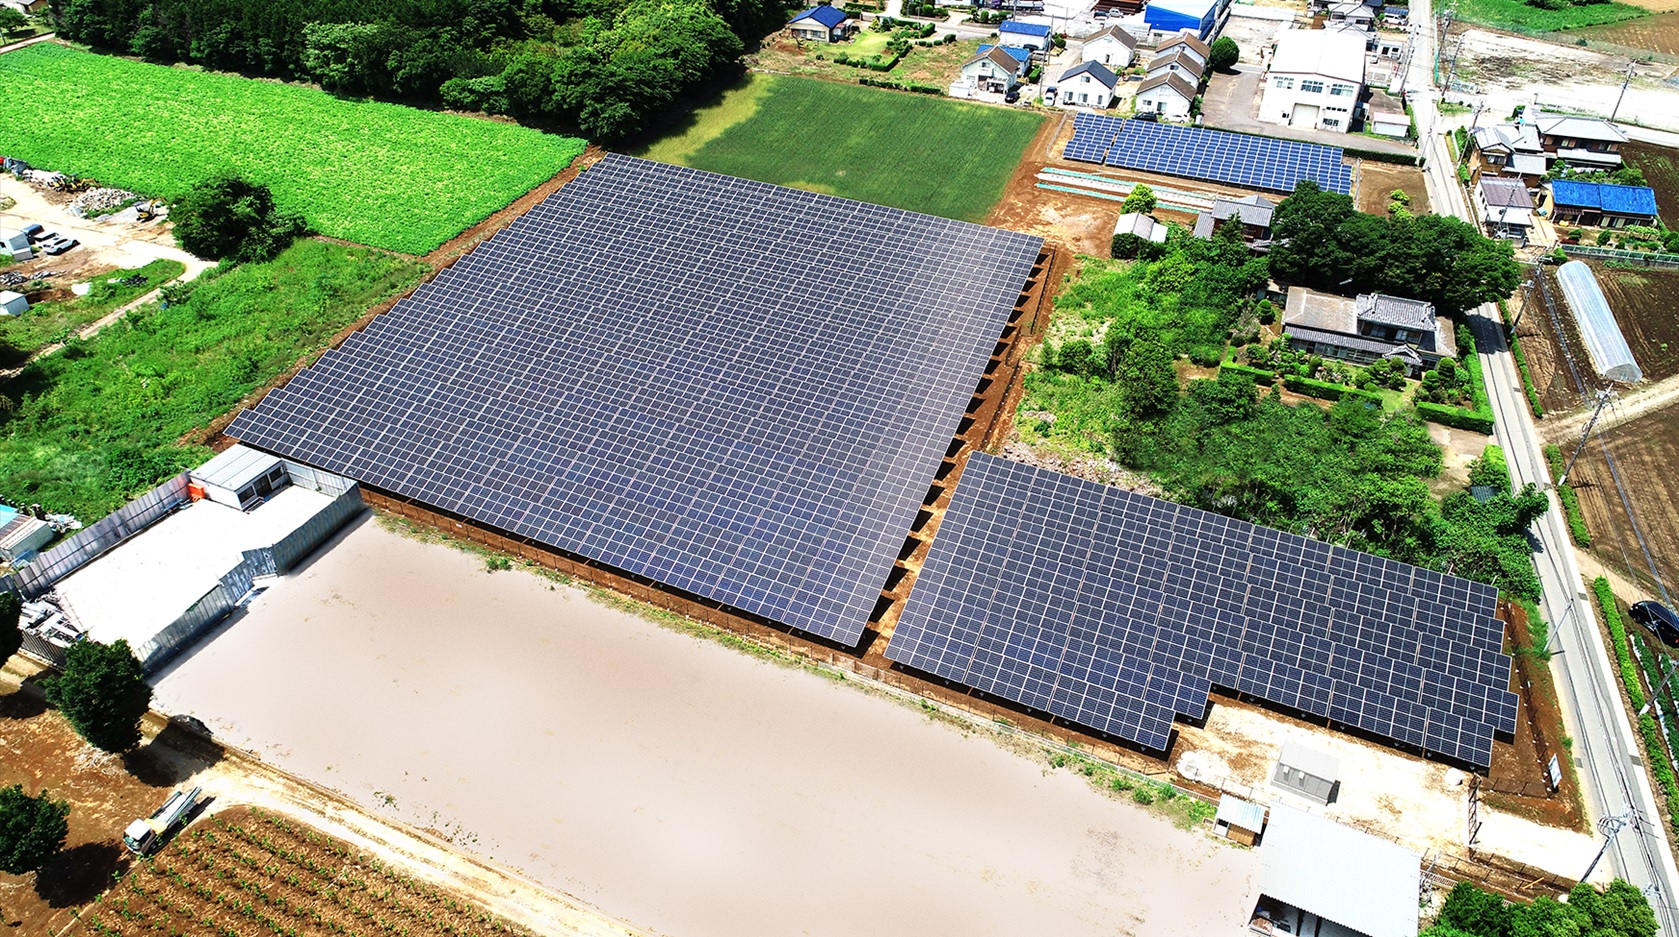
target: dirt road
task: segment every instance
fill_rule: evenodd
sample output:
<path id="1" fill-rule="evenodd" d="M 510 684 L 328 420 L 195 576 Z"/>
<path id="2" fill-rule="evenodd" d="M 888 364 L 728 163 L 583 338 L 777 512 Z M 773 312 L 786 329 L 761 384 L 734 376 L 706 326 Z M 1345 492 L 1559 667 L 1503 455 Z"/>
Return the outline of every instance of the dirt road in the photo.
<path id="1" fill-rule="evenodd" d="M 1635 389 L 1615 400 L 1597 422 L 1596 432 L 1618 427 L 1679 402 L 1679 375 Z M 1578 442 L 1578 437 L 1593 414 L 1589 407 L 1554 420 L 1547 420 L 1539 424 L 1541 434 L 1547 442 L 1570 446 Z"/>

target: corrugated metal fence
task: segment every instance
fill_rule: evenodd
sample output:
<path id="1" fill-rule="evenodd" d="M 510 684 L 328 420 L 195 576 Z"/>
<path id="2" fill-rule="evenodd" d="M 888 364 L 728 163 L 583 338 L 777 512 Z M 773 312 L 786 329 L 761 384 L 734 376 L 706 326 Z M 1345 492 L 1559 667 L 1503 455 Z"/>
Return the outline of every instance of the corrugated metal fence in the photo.
<path id="1" fill-rule="evenodd" d="M 241 562 L 221 577 L 218 583 L 192 604 L 182 615 L 135 651 L 146 673 L 151 674 L 239 606 L 259 577 L 283 575 L 364 509 L 359 487 L 352 481 L 346 485 L 332 485 L 343 489 L 332 502 L 294 531 L 271 546 L 244 552 Z"/>
<path id="2" fill-rule="evenodd" d="M 128 538 L 142 531 L 188 501 L 186 472 L 160 485 L 42 554 L 28 566 L 7 577 L 12 583 L 0 583 L 0 587 L 19 592 L 27 599 L 33 599 L 50 590 L 53 584 Z"/>

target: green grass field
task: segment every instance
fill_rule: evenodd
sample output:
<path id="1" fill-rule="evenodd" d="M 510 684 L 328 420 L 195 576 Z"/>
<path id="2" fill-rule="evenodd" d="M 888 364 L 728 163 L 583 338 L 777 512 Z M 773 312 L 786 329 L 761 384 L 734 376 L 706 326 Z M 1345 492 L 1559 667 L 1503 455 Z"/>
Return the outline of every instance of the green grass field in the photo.
<path id="1" fill-rule="evenodd" d="M 561 170 L 583 149 L 584 142 L 508 124 L 381 103 L 343 100 L 309 88 L 236 76 L 144 64 L 43 43 L 0 56 L 0 78 L 9 90 L 0 99 L 3 152 L 45 168 L 93 176 L 103 183 L 170 199 L 218 171 L 237 171 L 270 186 L 281 209 L 304 215 L 313 230 L 350 241 L 412 253 L 426 253 Z"/>
<path id="2" fill-rule="evenodd" d="M 688 125 L 638 154 L 666 162 L 967 221 L 981 221 L 998 199 L 1042 120 L 1041 114 L 812 79 L 755 75 L 694 116 Z"/>
<path id="3" fill-rule="evenodd" d="M 113 271 L 95 278 L 87 295 L 60 301 L 35 304 L 21 316 L 0 318 L 0 366 L 12 367 L 22 363 L 32 353 L 45 345 L 64 340 L 69 334 L 95 322 L 109 313 L 180 276 L 185 272 L 185 266 L 177 260 L 159 259 L 138 268 Z M 133 274 L 146 277 L 145 282 L 131 286 L 109 281 L 127 278 Z"/>
<path id="4" fill-rule="evenodd" d="M 39 503 L 90 522 L 110 512 L 136 494 L 209 456 L 208 449 L 180 445 L 182 438 L 203 427 L 325 343 L 328 338 L 386 297 L 412 287 L 428 268 L 416 261 L 369 248 L 352 248 L 311 239 L 297 242 L 270 263 L 241 265 L 226 272 L 206 271 L 165 309 L 156 303 L 138 308 L 85 343 L 78 342 L 28 365 L 17 377 L 0 384 L 0 494 L 17 503 Z"/>
<path id="5" fill-rule="evenodd" d="M 1461 0 L 1457 5 L 1457 16 L 1460 20 L 1521 33 L 1543 33 L 1618 22 L 1651 15 L 1649 11 L 1636 6 L 1617 2 L 1596 3 L 1571 7 L 1561 10 L 1548 10 L 1530 5 L 1522 0 Z"/>

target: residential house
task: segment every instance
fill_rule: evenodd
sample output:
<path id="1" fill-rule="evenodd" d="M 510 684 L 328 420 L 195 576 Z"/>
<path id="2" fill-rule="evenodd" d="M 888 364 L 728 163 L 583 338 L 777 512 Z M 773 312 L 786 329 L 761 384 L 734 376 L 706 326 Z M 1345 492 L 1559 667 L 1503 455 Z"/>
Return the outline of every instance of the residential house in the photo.
<path id="1" fill-rule="evenodd" d="M 1187 119 L 1191 112 L 1191 106 L 1197 95 L 1197 88 L 1178 74 L 1167 71 L 1146 79 L 1140 86 L 1134 102 L 1138 113 L 1151 112 L 1169 119 Z"/>
<path id="2" fill-rule="evenodd" d="M 999 42 L 1005 44 L 1029 49 L 1041 53 L 1047 53 L 1052 45 L 1051 28 L 1046 25 L 1020 22 L 1011 19 L 998 24 Z"/>
<path id="3" fill-rule="evenodd" d="M 1215 199 L 1210 210 L 1199 213 L 1193 229 L 1194 236 L 1210 240 L 1218 227 L 1233 217 L 1239 218 L 1242 227 L 1244 240 L 1257 252 L 1268 251 L 1271 238 L 1271 220 L 1277 204 L 1262 196 L 1255 195 L 1237 199 Z"/>
<path id="4" fill-rule="evenodd" d="M 1403 360 L 1413 378 L 1436 366 L 1441 358 L 1458 354 L 1451 320 L 1437 315 L 1431 303 L 1380 294 L 1364 294 L 1349 298 L 1292 286 L 1287 293 L 1283 324 L 1292 348 L 1313 354 L 1363 364 L 1388 359 Z"/>
<path id="5" fill-rule="evenodd" d="M 1385 25 L 1391 28 L 1403 29 L 1407 26 L 1409 19 L 1409 7 L 1403 6 L 1385 5 L 1382 11 L 1382 18 Z"/>
<path id="6" fill-rule="evenodd" d="M 983 55 L 993 48 L 999 48 L 1020 63 L 1022 76 L 1030 70 L 1033 54 L 1032 50 L 1015 46 L 994 46 L 990 44 L 982 44 L 976 48 L 976 54 Z"/>
<path id="7" fill-rule="evenodd" d="M 1544 152 L 1551 160 L 1564 160 L 1570 167 L 1593 169 L 1615 169 L 1622 165 L 1621 147 L 1628 139 L 1626 134 L 1611 122 L 1597 118 L 1568 115 L 1546 114 L 1542 112 L 1532 118 Z"/>
<path id="8" fill-rule="evenodd" d="M 1283 125 L 1341 132 L 1349 131 L 1355 107 L 1361 96 L 1364 76 L 1365 40 L 1359 35 L 1328 30 L 1308 30 L 1290 29 L 1280 35 L 1264 81 L 1259 114 L 1259 120 Z"/>
<path id="9" fill-rule="evenodd" d="M 829 43 L 842 41 L 857 31 L 859 23 L 842 10 L 824 3 L 802 12 L 787 22 L 787 30 L 797 40 Z"/>
<path id="10" fill-rule="evenodd" d="M 1182 50 L 1194 58 L 1200 68 L 1204 71 L 1210 54 L 1210 45 L 1187 30 L 1180 32 L 1160 42 L 1156 50 L 1157 56 Z"/>
<path id="11" fill-rule="evenodd" d="M 1057 96 L 1056 103 L 1063 107 L 1073 107 L 1106 108 L 1111 104 L 1119 78 L 1099 61 L 1086 61 L 1064 71 L 1060 76 L 1055 87 Z"/>
<path id="12" fill-rule="evenodd" d="M 1398 100 L 1380 90 L 1371 90 L 1369 100 L 1364 104 L 1366 129 L 1374 133 L 1389 137 L 1402 138 L 1410 135 L 1410 118 L 1403 106 Z"/>
<path id="13" fill-rule="evenodd" d="M 1085 38 L 1082 45 L 1081 60 L 1086 62 L 1095 61 L 1116 72 L 1130 66 L 1135 57 L 1137 39 L 1129 32 L 1117 26 L 1110 25 Z"/>
<path id="14" fill-rule="evenodd" d="M 0 7 L 8 7 L 26 14 L 41 13 L 46 11 L 50 4 L 50 0 L 0 0 Z"/>
<path id="15" fill-rule="evenodd" d="M 1483 175 L 1474 189 L 1475 200 L 1482 222 L 1490 236 L 1510 239 L 1525 243 L 1533 224 L 1534 201 L 1525 183 L 1519 179 Z"/>
<path id="16" fill-rule="evenodd" d="M 1190 84 L 1199 87 L 1205 72 L 1204 62 L 1196 58 L 1192 51 L 1181 45 L 1171 50 L 1160 52 L 1147 65 L 1147 78 L 1153 78 L 1166 73 L 1176 74 Z"/>
<path id="17" fill-rule="evenodd" d="M 1655 226 L 1657 219 L 1657 204 L 1654 192 L 1650 187 L 1559 180 L 1548 183 L 1548 209 L 1553 224 L 1560 226 L 1574 225 L 1619 228 L 1636 225 Z"/>
<path id="18" fill-rule="evenodd" d="M 1002 93 L 1016 87 L 1027 72 L 1027 65 L 1002 46 L 988 46 L 985 51 L 980 52 L 962 64 L 959 69 L 961 78 L 959 84 L 966 84 L 979 90 Z"/>
<path id="19" fill-rule="evenodd" d="M 1159 222 L 1147 214 L 1130 212 L 1119 215 L 1113 233 L 1116 238 L 1121 235 L 1130 234 L 1149 242 L 1159 244 L 1166 241 L 1169 232 L 1167 226 Z"/>
<path id="20" fill-rule="evenodd" d="M 1519 178 L 1529 189 L 1537 189 L 1547 170 L 1547 162 L 1541 146 L 1537 127 L 1529 123 L 1505 123 L 1476 128 L 1470 136 L 1471 159 L 1470 164 L 1472 181 L 1487 175 L 1503 178 Z"/>
<path id="21" fill-rule="evenodd" d="M 1360 0 L 1342 0 L 1328 6 L 1326 12 L 1328 21 L 1332 23 L 1354 23 L 1373 30 L 1377 17 L 1376 10 Z"/>

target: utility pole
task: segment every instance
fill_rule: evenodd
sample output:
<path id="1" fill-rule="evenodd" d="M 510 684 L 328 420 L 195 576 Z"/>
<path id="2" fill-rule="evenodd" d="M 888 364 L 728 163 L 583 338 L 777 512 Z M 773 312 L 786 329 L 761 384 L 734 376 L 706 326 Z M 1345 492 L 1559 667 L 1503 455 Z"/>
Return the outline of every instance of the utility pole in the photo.
<path id="1" fill-rule="evenodd" d="M 1599 862 L 1609 846 L 1624 827 L 1637 823 L 1637 814 L 1630 808 L 1618 815 L 1601 817 L 1597 825 L 1600 832 L 1606 837 L 1603 845 L 1588 867 L 1585 873 L 1580 879 L 1582 883 L 1587 881 L 1591 873 Z"/>
<path id="2" fill-rule="evenodd" d="M 1571 456 L 1561 476 L 1555 481 L 1558 486 L 1564 484 L 1601 414 L 1612 399 L 1612 394 L 1608 389 L 1597 391 L 1597 402 L 1596 407 L 1582 434 L 1579 442 L 1574 452 Z"/>
<path id="3" fill-rule="evenodd" d="M 1442 99 L 1451 92 L 1453 80 L 1455 73 L 1455 68 L 1459 54 L 1462 50 L 1463 42 L 1460 40 L 1454 47 L 1445 82 L 1442 91 Z"/>
<path id="4" fill-rule="evenodd" d="M 1617 101 L 1610 118 L 1611 123 L 1615 120 L 1624 97 L 1627 88 L 1634 74 L 1636 62 L 1629 62 L 1627 69 L 1626 75 L 1621 86 L 1618 96 Z"/>

